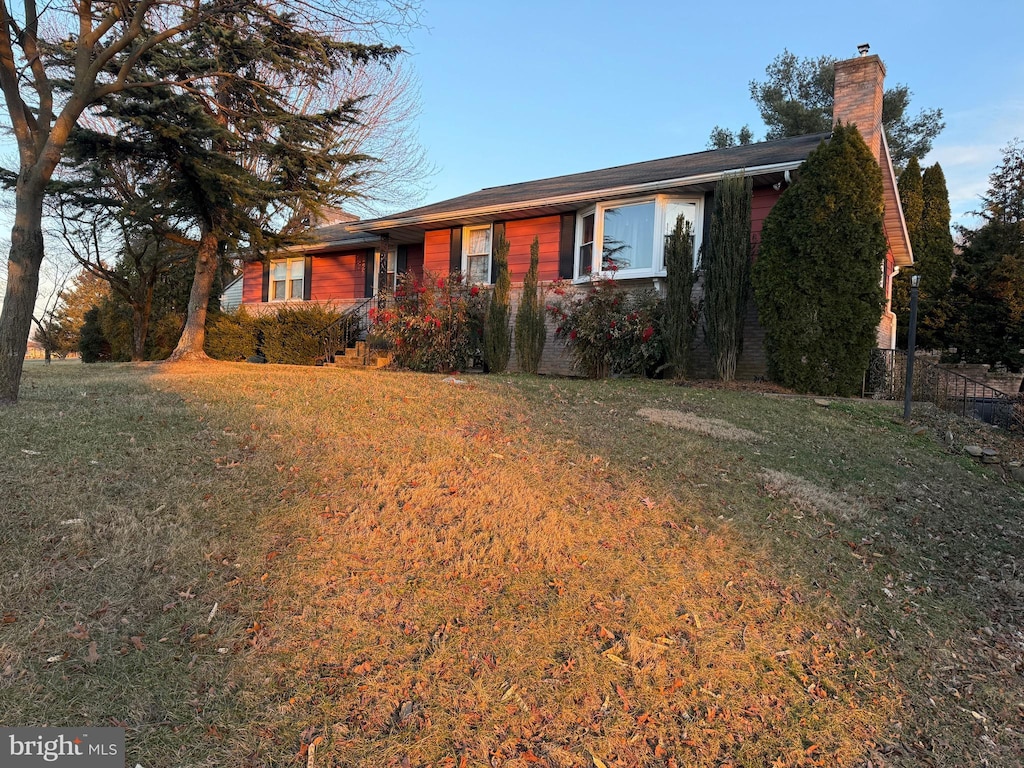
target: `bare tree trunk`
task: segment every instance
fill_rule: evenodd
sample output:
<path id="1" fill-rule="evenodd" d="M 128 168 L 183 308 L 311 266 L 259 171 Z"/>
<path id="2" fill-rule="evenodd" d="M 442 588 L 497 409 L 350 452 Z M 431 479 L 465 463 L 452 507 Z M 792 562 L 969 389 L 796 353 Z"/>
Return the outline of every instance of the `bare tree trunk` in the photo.
<path id="1" fill-rule="evenodd" d="M 16 191 L 16 209 L 15 222 L 12 229 L 7 282 L 3 309 L 0 315 L 0 405 L 9 405 L 17 402 L 26 351 L 38 289 L 40 269 L 44 252 L 41 226 L 43 197 L 42 186 L 30 182 L 18 184 Z"/>
<path id="2" fill-rule="evenodd" d="M 177 346 L 168 359 L 170 362 L 186 360 L 204 361 L 209 359 L 204 349 L 207 308 L 219 265 L 218 238 L 214 232 L 204 230 L 199 242 L 195 273 L 191 290 L 188 308 L 187 319 Z"/>

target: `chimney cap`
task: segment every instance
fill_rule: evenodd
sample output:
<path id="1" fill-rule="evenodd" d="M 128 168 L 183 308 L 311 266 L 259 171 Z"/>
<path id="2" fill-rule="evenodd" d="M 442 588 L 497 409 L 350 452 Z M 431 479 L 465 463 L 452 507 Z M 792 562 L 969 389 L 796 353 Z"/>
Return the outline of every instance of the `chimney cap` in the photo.
<path id="1" fill-rule="evenodd" d="M 857 46 L 858 52 L 860 56 L 866 56 L 870 49 L 870 45 L 867 43 L 863 43 Z"/>

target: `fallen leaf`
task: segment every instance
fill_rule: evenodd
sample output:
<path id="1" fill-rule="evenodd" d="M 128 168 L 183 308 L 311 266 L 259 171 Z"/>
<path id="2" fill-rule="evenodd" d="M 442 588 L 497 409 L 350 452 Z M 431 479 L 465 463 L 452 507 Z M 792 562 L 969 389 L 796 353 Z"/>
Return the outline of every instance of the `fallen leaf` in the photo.
<path id="1" fill-rule="evenodd" d="M 142 651 L 146 649 L 146 647 L 142 640 L 142 636 L 136 635 L 138 636 L 131 636 L 130 639 L 132 643 L 137 650 Z"/>
<path id="2" fill-rule="evenodd" d="M 71 638 L 78 640 L 84 640 L 89 639 L 90 636 L 86 625 L 80 622 L 76 622 L 74 626 L 67 633 Z"/>
<path id="3" fill-rule="evenodd" d="M 595 768 L 607 768 L 607 764 L 595 755 L 591 755 Z"/>
<path id="4" fill-rule="evenodd" d="M 92 664 L 97 662 L 101 658 L 97 651 L 97 643 L 93 641 L 89 643 L 87 652 L 84 658 L 86 662 Z"/>
<path id="5" fill-rule="evenodd" d="M 624 707 L 624 711 L 628 711 L 630 708 L 630 702 L 622 686 L 616 683 L 615 686 L 615 690 L 622 702 Z"/>
<path id="6" fill-rule="evenodd" d="M 17 619 L 16 618 L 15 614 L 10 612 L 3 613 L 2 622 L 4 624 L 8 624 L 15 623 Z"/>

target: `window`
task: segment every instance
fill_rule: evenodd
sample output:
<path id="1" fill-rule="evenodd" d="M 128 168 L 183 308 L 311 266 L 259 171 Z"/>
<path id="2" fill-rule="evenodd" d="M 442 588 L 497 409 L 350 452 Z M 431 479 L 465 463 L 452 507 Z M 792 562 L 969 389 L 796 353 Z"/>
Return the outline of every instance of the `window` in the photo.
<path id="1" fill-rule="evenodd" d="M 593 246 L 595 226 L 595 213 L 591 212 L 582 217 L 582 228 L 579 260 L 580 264 L 579 275 L 588 275 L 591 273 L 593 264 Z"/>
<path id="2" fill-rule="evenodd" d="M 295 258 L 271 261 L 271 267 L 269 301 L 302 300 L 304 295 L 304 258 Z"/>
<path id="3" fill-rule="evenodd" d="M 397 248 L 394 246 L 389 246 L 386 255 L 386 270 L 385 268 L 386 281 L 385 290 L 392 293 L 396 290 L 398 270 L 397 267 Z"/>
<path id="4" fill-rule="evenodd" d="M 665 238 L 673 231 L 677 217 L 682 214 L 690 223 L 695 236 L 695 258 L 698 251 L 700 236 L 700 222 L 698 218 L 699 199 L 683 199 L 658 196 L 652 199 L 603 203 L 579 213 L 577 231 L 577 260 L 575 273 L 577 280 L 586 280 L 594 272 L 621 277 L 657 277 L 665 275 L 664 258 Z M 594 262 L 594 252 L 600 253 L 601 262 L 599 268 Z"/>
<path id="5" fill-rule="evenodd" d="M 469 283 L 489 283 L 491 268 L 491 225 L 464 227 L 463 236 L 463 272 L 466 276 Z"/>

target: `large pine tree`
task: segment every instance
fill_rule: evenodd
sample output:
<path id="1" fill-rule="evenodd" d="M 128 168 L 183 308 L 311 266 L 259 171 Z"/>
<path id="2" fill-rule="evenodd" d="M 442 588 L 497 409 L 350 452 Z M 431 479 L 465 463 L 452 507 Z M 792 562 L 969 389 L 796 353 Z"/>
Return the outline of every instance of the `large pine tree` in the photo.
<path id="1" fill-rule="evenodd" d="M 1015 141 L 1005 148 L 1001 163 L 990 176 L 990 187 L 984 199 L 983 225 L 977 229 L 964 231 L 965 243 L 957 259 L 950 299 L 949 343 L 964 361 L 1002 365 L 1019 372 L 1024 366 L 1024 275 L 1024 143 Z"/>
<path id="2" fill-rule="evenodd" d="M 334 141 L 338 128 L 356 119 L 357 103 L 349 100 L 324 113 L 303 113 L 290 99 L 297 86 L 329 80 L 352 63 L 391 59 L 400 51 L 396 47 L 356 44 L 311 30 L 292 14 L 279 12 L 273 5 L 249 4 L 208 18 L 192 33 L 144 64 L 151 77 L 173 82 L 190 79 L 190 88 L 164 87 L 116 95 L 104 103 L 106 123 L 117 126 L 116 132 L 82 131 L 78 141 L 81 170 L 118 191 L 109 181 L 110 158 L 144 165 L 140 178 L 151 215 L 145 225 L 163 227 L 164 237 L 196 249 L 195 269 L 185 325 L 172 359 L 203 359 L 207 307 L 224 255 L 260 257 L 282 244 L 275 234 L 298 210 L 316 212 L 321 206 L 338 204 L 350 191 L 356 176 L 355 166 L 369 158 L 347 152 Z M 120 197 L 124 209 L 140 210 L 131 192 Z"/>
<path id="3" fill-rule="evenodd" d="M 755 295 L 761 321 L 765 328 L 769 373 L 777 382 L 800 391 L 846 396 L 858 391 L 876 336 L 883 300 L 878 271 L 884 254 L 882 178 L 880 168 L 855 127 L 838 124 L 830 140 L 822 143 L 801 166 L 796 181 L 782 196 L 765 221 L 759 255 L 752 272 Z"/>

